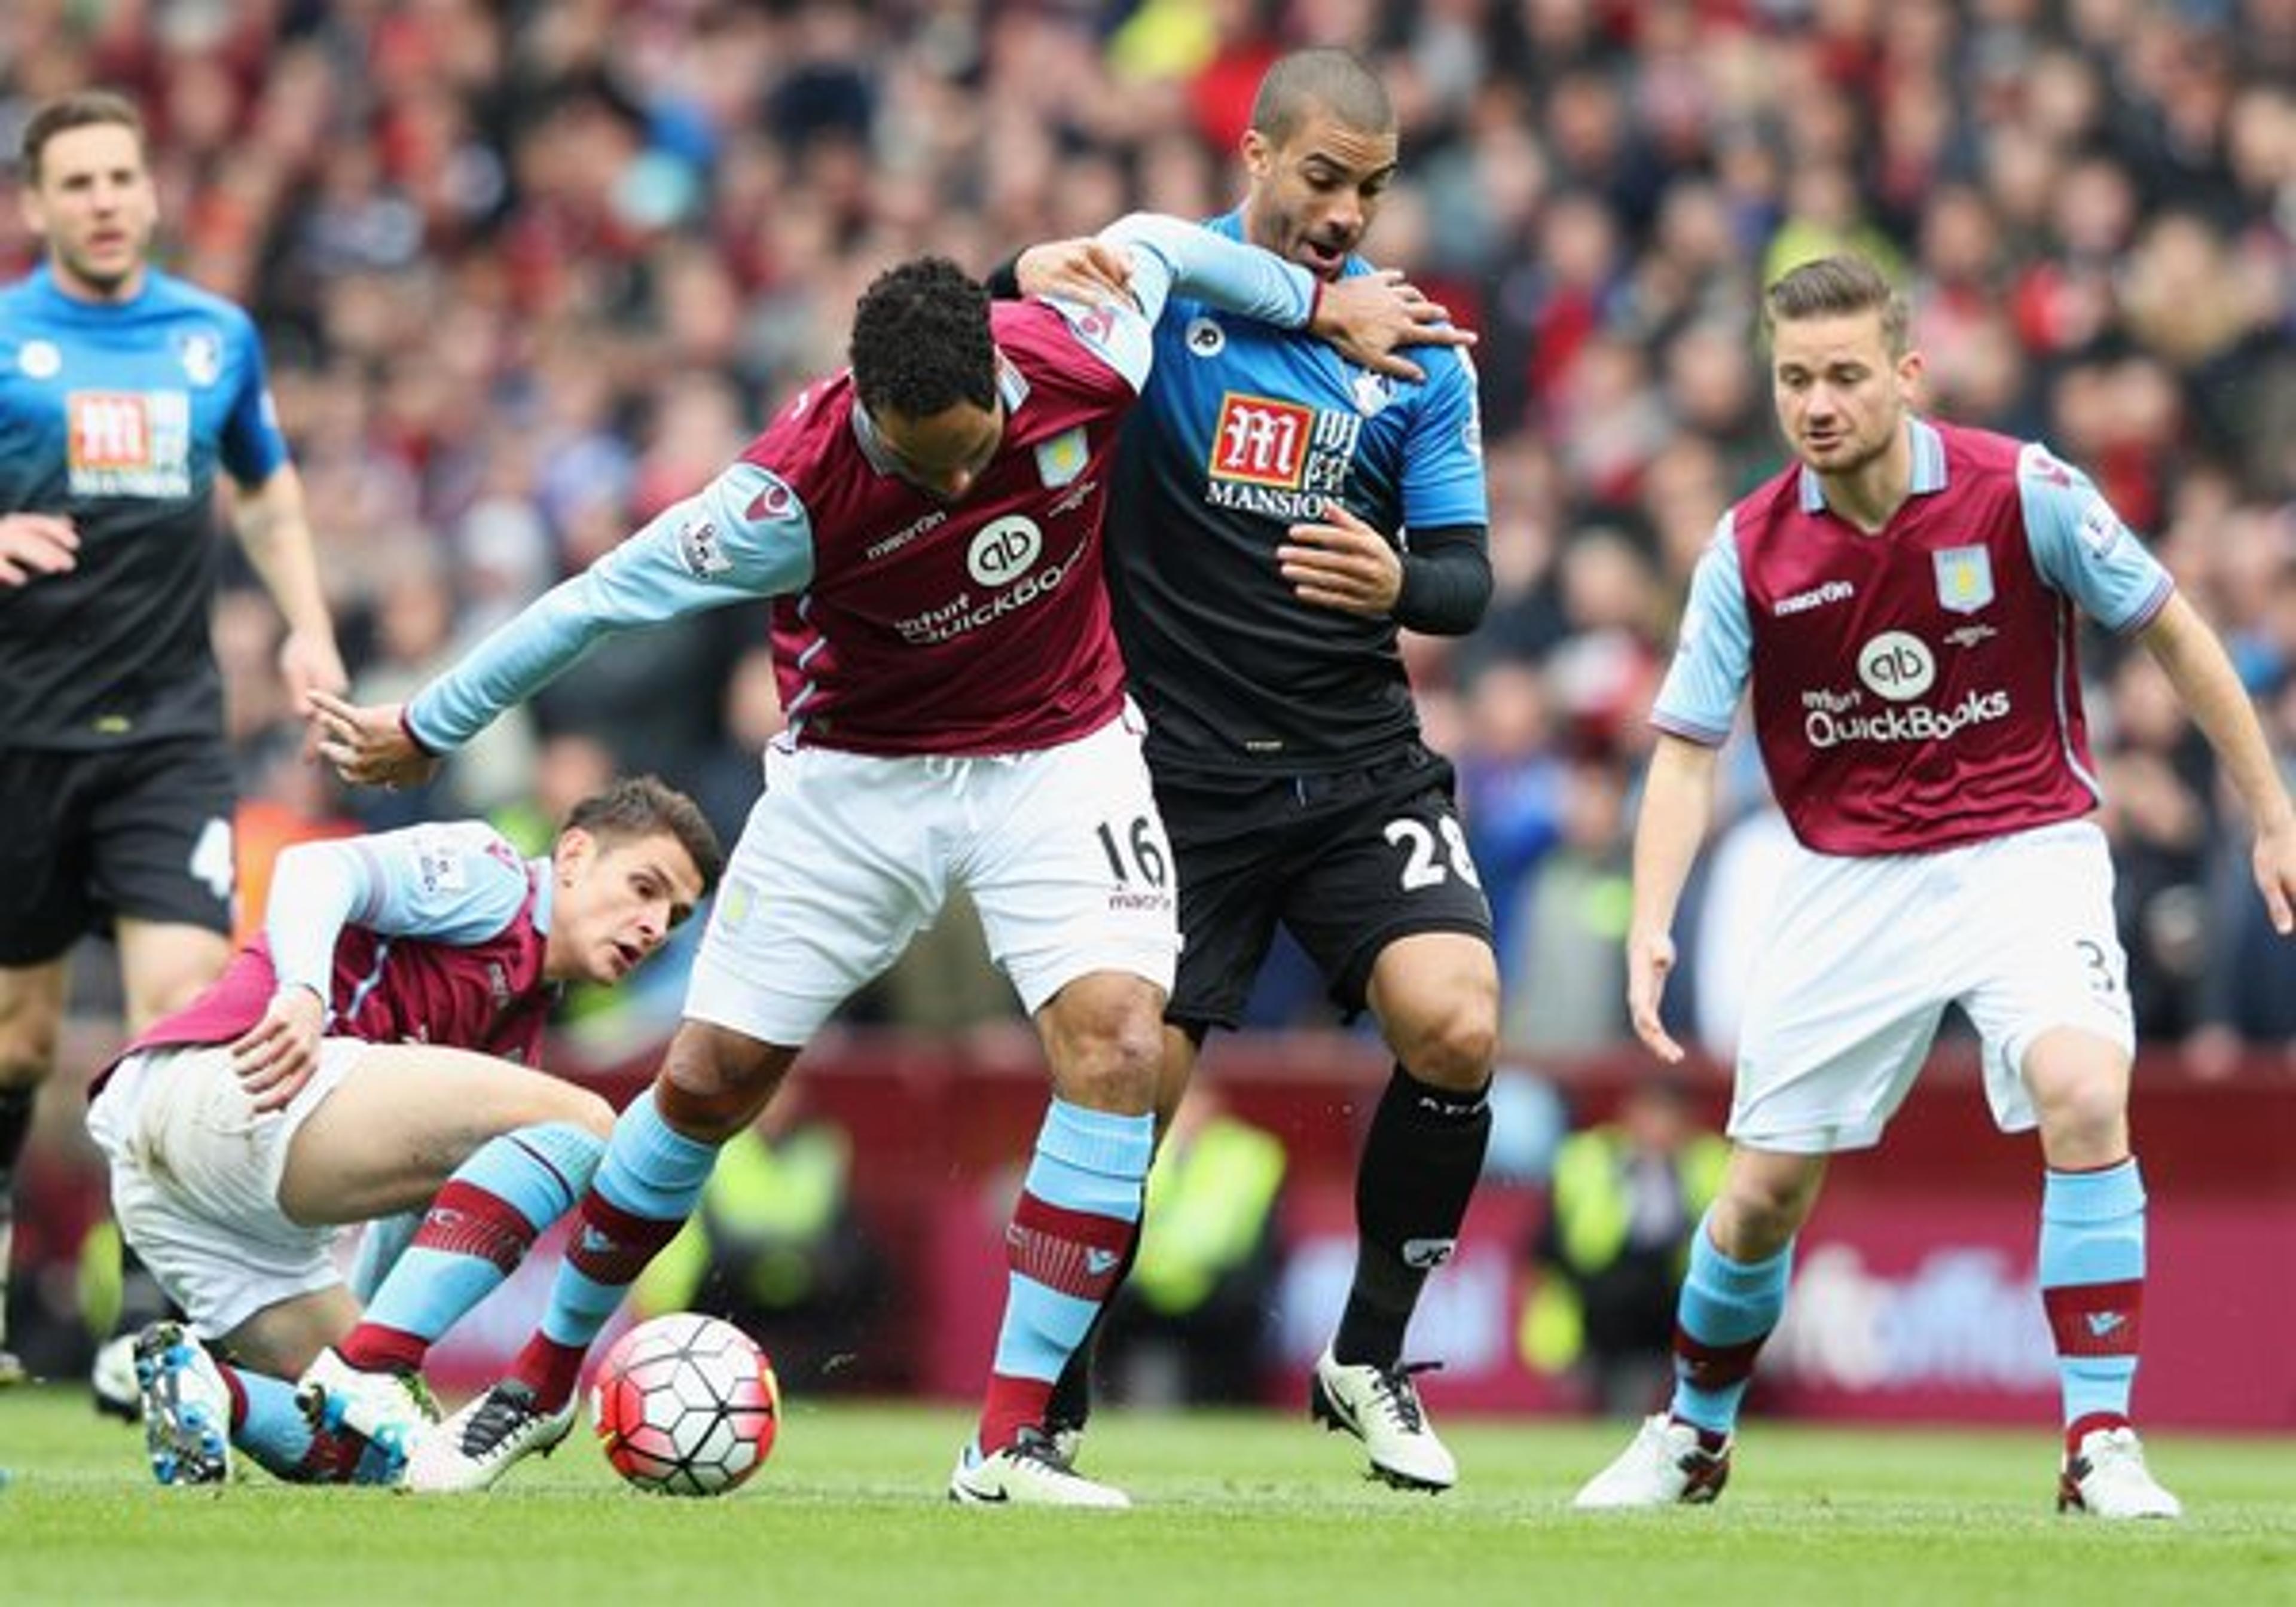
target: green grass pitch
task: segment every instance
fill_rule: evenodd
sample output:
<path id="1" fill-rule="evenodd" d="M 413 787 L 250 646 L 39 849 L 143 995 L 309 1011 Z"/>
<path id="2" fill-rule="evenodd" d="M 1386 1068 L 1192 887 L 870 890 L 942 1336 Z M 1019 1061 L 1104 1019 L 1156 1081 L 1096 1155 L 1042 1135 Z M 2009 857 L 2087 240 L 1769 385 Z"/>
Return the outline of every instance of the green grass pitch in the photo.
<path id="1" fill-rule="evenodd" d="M 618 1483 L 581 1428 L 553 1458 L 521 1467 L 491 1496 L 424 1499 L 377 1491 L 292 1489 L 256 1474 L 221 1490 L 160 1490 L 143 1471 L 140 1434 L 94 1416 L 79 1390 L 29 1389 L 0 1395 L 0 1602 L 10 1603 L 486 1603 L 489 1607 L 601 1603 L 1157 1603 L 1567 1604 L 2017 1603 L 2296 1603 L 2296 1439 L 2152 1438 L 2152 1462 L 2190 1509 L 2184 1523 L 2112 1526 L 2055 1516 L 2051 1433 L 1822 1430 L 1756 1421 L 1741 1446 L 1734 1486 L 1718 1507 L 1601 1517 L 1568 1510 L 1575 1484 L 1625 1443 L 1618 1425 L 1447 1418 L 1464 1482 L 1443 1497 L 1405 1495 L 1364 1480 L 1357 1447 L 1291 1414 L 1101 1414 L 1086 1451 L 1086 1469 L 1129 1489 L 1138 1505 L 1128 1514 L 955 1508 L 941 1492 L 967 1416 L 949 1408 L 790 1402 L 774 1460 L 744 1491 L 711 1502 L 642 1496 Z"/>

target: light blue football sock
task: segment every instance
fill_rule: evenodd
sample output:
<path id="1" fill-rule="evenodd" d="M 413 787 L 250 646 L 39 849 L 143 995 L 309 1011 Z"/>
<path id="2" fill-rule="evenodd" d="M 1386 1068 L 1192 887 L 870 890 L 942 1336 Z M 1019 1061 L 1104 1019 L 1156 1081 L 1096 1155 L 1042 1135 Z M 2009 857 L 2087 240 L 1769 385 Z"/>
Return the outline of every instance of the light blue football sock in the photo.
<path id="1" fill-rule="evenodd" d="M 1751 1375 L 1754 1355 L 1782 1316 L 1789 1284 L 1793 1252 L 1792 1242 L 1767 1259 L 1750 1264 L 1734 1260 L 1715 1245 L 1709 1232 L 1711 1208 L 1694 1231 L 1688 1268 L 1677 1305 L 1677 1382 L 1670 1407 L 1672 1415 L 1703 1430 L 1725 1435 L 1732 1433 Z M 1697 1348 L 1695 1354 L 1685 1354 L 1684 1341 Z"/>
<path id="2" fill-rule="evenodd" d="M 1097 1111 L 1056 1098 L 1050 1103 L 1024 1183 L 1024 1201 L 1013 1231 L 1028 1234 L 1029 1199 L 1069 1213 L 1136 1225 L 1140 1218 L 1145 1180 L 1153 1149 L 1153 1117 Z M 1102 1301 L 1065 1291 L 1018 1267 L 1008 1274 L 1007 1303 L 993 1364 L 996 1374 L 1050 1382 L 1057 1378 L 1100 1311 Z M 1064 1281 L 1075 1287 L 1097 1284 L 1116 1265 L 1096 1266 L 1095 1259 L 1117 1254 L 1111 1250 L 1055 1243 L 1058 1236 L 1046 1234 L 1040 1240 L 1051 1259 L 1083 1258 Z"/>
<path id="3" fill-rule="evenodd" d="M 590 1188 L 591 1197 L 628 1232 L 609 1233 L 589 1220 L 589 1201 L 575 1222 L 575 1239 L 559 1268 L 539 1332 L 553 1346 L 585 1350 L 610 1318 L 648 1259 L 678 1230 L 698 1202 L 716 1161 L 718 1146 L 685 1136 L 669 1127 L 660 1114 L 651 1086 L 627 1107 L 615 1125 Z"/>
<path id="4" fill-rule="evenodd" d="M 578 1125 L 555 1122 L 523 1127 L 485 1143 L 452 1175 L 430 1216 L 372 1298 L 364 1320 L 430 1342 L 502 1284 L 539 1233 L 572 1208 L 597 1169 L 605 1142 Z M 503 1220 L 497 1202 L 516 1214 L 517 1222 Z"/>
<path id="5" fill-rule="evenodd" d="M 2137 1358 L 2135 1349 L 2146 1265 L 2146 1197 L 2134 1157 L 2097 1172 L 2046 1172 L 2038 1257 L 2038 1278 L 2056 1342 L 2064 1419 L 2068 1426 L 2093 1414 L 2128 1417 Z"/>

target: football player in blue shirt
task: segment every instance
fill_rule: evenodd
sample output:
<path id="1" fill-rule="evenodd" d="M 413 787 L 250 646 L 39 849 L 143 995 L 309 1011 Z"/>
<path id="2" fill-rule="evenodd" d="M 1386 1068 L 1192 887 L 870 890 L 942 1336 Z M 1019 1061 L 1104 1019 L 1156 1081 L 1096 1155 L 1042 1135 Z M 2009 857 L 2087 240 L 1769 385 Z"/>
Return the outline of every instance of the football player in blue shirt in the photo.
<path id="1" fill-rule="evenodd" d="M 1429 1423 L 1401 1347 L 1427 1274 L 1450 1257 L 1479 1172 L 1491 1123 L 1486 1096 L 1498 1037 L 1498 985 L 1488 907 L 1454 808 L 1452 767 L 1423 744 L 1397 638 L 1402 629 L 1461 635 L 1479 623 L 1491 590 L 1475 373 L 1463 346 L 1426 345 L 1415 379 L 1372 372 L 1320 343 L 1174 297 L 1158 326 L 1156 360 L 1141 405 L 1127 425 L 1110 501 L 1108 573 L 1130 690 L 1149 718 L 1146 754 L 1177 857 L 1184 947 L 1168 1008 L 1160 1111 L 1168 1119 L 1210 1029 L 1237 1027 L 1279 922 L 1316 962 L 1341 1010 L 1374 1013 L 1397 1062 L 1368 1133 L 1357 1181 L 1357 1263 L 1343 1317 L 1310 1382 L 1313 1414 L 1365 1441 L 1374 1474 L 1399 1488 L 1440 1491 L 1456 1481 L 1456 1463 Z M 1325 284 L 1377 272 L 1356 252 L 1398 168 L 1398 121 L 1378 78 L 1346 51 L 1310 48 L 1282 57 L 1263 78 L 1240 151 L 1250 178 L 1244 202 L 1210 226 L 1302 265 Z M 1096 260 L 1070 242 L 1020 261 L 1018 288 L 1043 291 Z M 1073 1364 L 1055 1400 L 1059 1431 L 1078 1427 L 1086 1405 L 1083 1368 Z"/>
<path id="2" fill-rule="evenodd" d="M 347 684 L 316 570 L 302 488 L 275 417 L 256 330 L 242 309 L 149 266 L 159 208 L 138 111 L 118 94 L 83 91 L 43 105 L 26 124 L 21 143 L 24 215 L 45 245 L 43 266 L 0 293 L 0 1308 L 4 1308 L 12 1171 L 24 1144 L 37 1089 L 53 1064 L 70 949 L 85 933 L 109 931 L 118 942 L 130 1034 L 184 1004 L 222 971 L 230 955 L 234 779 L 208 623 L 219 557 L 212 515 L 217 468 L 236 482 L 238 538 L 289 627 L 279 664 L 293 697 Z M 0 1328 L 0 1384 L 23 1376 Z"/>

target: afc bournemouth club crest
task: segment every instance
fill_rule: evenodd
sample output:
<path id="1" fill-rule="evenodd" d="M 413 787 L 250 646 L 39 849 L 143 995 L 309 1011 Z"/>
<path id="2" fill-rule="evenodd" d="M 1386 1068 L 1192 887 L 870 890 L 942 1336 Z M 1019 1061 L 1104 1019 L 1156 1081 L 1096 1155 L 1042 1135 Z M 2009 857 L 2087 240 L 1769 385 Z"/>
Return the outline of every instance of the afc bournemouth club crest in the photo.
<path id="1" fill-rule="evenodd" d="M 1964 615 L 1978 612 L 1994 601 L 1995 588 L 1988 549 L 1981 545 L 1946 548 L 1934 553 L 1933 558 L 1939 602 L 1948 611 Z"/>

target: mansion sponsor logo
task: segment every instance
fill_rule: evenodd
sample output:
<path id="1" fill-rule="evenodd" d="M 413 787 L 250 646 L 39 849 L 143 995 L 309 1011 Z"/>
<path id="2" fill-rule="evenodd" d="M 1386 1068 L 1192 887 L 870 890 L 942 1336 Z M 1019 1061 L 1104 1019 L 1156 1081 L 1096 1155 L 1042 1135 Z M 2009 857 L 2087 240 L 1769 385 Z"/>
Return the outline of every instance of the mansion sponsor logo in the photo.
<path id="1" fill-rule="evenodd" d="M 1324 499 L 1341 493 L 1362 428 L 1362 418 L 1348 412 L 1314 409 L 1299 403 L 1232 391 L 1224 396 L 1210 447 L 1205 499 L 1214 506 L 1286 520 L 1313 520 L 1320 517 Z"/>

